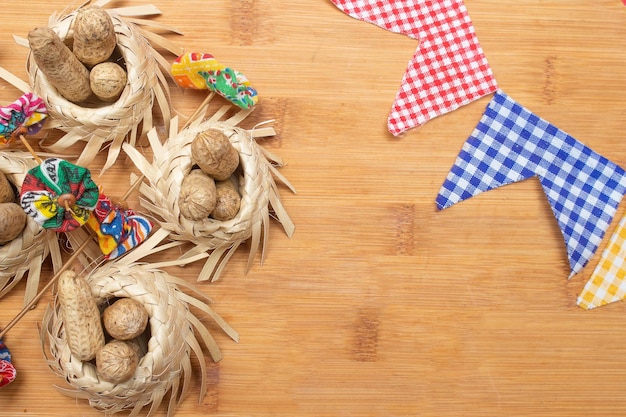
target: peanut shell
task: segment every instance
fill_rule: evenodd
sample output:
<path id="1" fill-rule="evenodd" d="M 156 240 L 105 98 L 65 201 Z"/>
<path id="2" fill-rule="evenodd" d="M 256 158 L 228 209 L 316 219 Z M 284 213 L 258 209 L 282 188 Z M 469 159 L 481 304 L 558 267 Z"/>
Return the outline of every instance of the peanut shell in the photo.
<path id="1" fill-rule="evenodd" d="M 42 27 L 31 30 L 28 34 L 28 38 L 30 47 L 34 60 L 41 71 L 52 86 L 56 88 L 60 95 L 71 102 L 80 103 L 90 97 L 91 91 L 89 84 L 89 71 L 85 67 L 52 29 L 47 27 Z"/>
<path id="2" fill-rule="evenodd" d="M 0 172 L 0 203 L 12 202 L 16 202 L 16 195 L 14 190 L 6 176 L 1 170 Z"/>
<path id="3" fill-rule="evenodd" d="M 193 140 L 191 146 L 191 153 L 193 161 L 208 175 L 212 177 L 217 181 L 222 181 L 228 179 L 237 168 L 239 164 L 239 155 L 237 151 L 233 146 L 228 138 L 222 131 L 215 129 L 210 129 L 197 135 Z"/>
<path id="4" fill-rule="evenodd" d="M 108 334 L 112 337 L 119 340 L 127 340 L 132 339 L 140 335 L 145 329 L 149 318 L 146 310 L 142 304 L 131 298 L 120 298 L 115 302 L 104 310 L 103 315 L 103 321 L 104 327 Z"/>
<path id="5" fill-rule="evenodd" d="M 217 220 L 224 221 L 233 219 L 239 212 L 241 202 L 241 198 L 230 179 L 216 182 L 216 206 L 209 216 Z"/>
<path id="6" fill-rule="evenodd" d="M 121 66 L 112 62 L 105 62 L 95 65 L 90 72 L 90 85 L 91 89 L 96 96 L 103 101 L 108 102 L 115 102 L 120 96 L 126 86 L 127 78 L 127 74 Z"/>
<path id="7" fill-rule="evenodd" d="M 101 323 L 101 316 L 90 286 L 84 278 L 78 275 L 73 271 L 69 270 L 62 273 L 58 281 L 57 288 L 58 300 L 63 320 L 66 339 L 72 355 L 82 361 L 88 361 L 94 358 L 99 350 L 106 343 Z"/>
<path id="8" fill-rule="evenodd" d="M 74 22 L 74 34 L 73 53 L 81 62 L 90 67 L 105 61 L 111 56 L 116 46 L 116 35 L 114 25 L 110 16 L 106 11 L 97 6 L 89 6 L 80 9 L 77 13 Z"/>
<path id="9" fill-rule="evenodd" d="M 178 204 L 181 215 L 187 219 L 193 221 L 197 221 L 208 218 L 215 207 L 216 203 L 216 189 L 214 180 L 199 169 L 194 169 L 183 180 L 181 184 L 181 188 L 178 199 Z"/>
<path id="10" fill-rule="evenodd" d="M 136 350 L 130 345 L 124 341 L 114 339 L 98 350 L 96 357 L 96 371 L 99 377 L 109 382 L 116 383 L 121 383 L 131 378 L 137 368 L 139 360 Z"/>
<path id="11" fill-rule="evenodd" d="M 0 203 L 0 245 L 3 245 L 13 240 L 19 236 L 25 228 L 27 220 L 27 215 L 20 205 L 12 202 L 7 202 L 5 203 Z"/>

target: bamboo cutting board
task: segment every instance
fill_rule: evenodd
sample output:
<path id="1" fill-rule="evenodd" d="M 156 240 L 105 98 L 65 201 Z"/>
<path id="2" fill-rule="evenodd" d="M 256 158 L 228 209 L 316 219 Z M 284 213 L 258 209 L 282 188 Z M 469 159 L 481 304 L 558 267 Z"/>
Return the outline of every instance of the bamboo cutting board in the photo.
<path id="1" fill-rule="evenodd" d="M 287 163 L 280 171 L 296 187 L 296 195 L 281 187 L 282 200 L 297 228 L 290 240 L 277 223 L 271 224 L 265 264 L 256 261 L 246 275 L 247 248 L 237 251 L 219 281 L 196 286 L 215 301 L 213 307 L 242 335 L 239 344 L 215 331 L 224 359 L 208 366 L 209 394 L 198 403 L 199 375 L 195 375 L 191 391 L 176 413 L 178 417 L 195 416 L 453 416 L 625 416 L 626 362 L 624 303 L 617 303 L 588 312 L 576 306 L 576 299 L 625 207 L 621 206 L 596 256 L 583 271 L 567 281 L 569 271 L 563 239 L 538 182 L 533 179 L 494 190 L 440 212 L 433 201 L 462 144 L 476 124 L 490 98 L 486 97 L 394 139 L 386 130 L 386 118 L 408 61 L 417 47 L 417 41 L 347 17 L 328 1 L 230 0 L 153 1 L 163 14 L 153 20 L 179 28 L 184 34 L 167 36 L 188 51 L 208 52 L 245 74 L 259 92 L 261 104 L 246 127 L 271 119 L 278 135 L 260 142 Z M 467 0 L 467 6 L 480 41 L 501 88 L 524 105 L 615 162 L 626 167 L 625 141 L 626 105 L 626 7 L 618 0 Z M 100 416 L 85 402 L 64 397 L 53 386 L 64 384 L 46 368 L 36 329 L 49 295 L 5 337 L 19 373 L 17 381 L 0 390 L 0 416 Z M 32 27 L 45 25 L 50 14 L 79 5 L 57 0 L 35 1 L 6 4 L 1 15 L 0 65 L 24 79 L 27 51 L 14 43 L 12 35 L 25 36 Z M 182 117 L 188 117 L 203 99 L 203 93 L 172 89 L 172 105 Z M 122 158 L 98 180 L 107 189 L 128 183 L 133 163 Z M 20 310 L 24 288 L 23 282 L 0 302 L 0 328 Z M 194 283 L 202 263 L 169 271 Z M 5 105 L 20 94 L 6 82 L 0 89 L 0 100 Z M 43 283 L 51 276 L 51 265 L 44 264 Z M 113 2 L 116 7 L 139 4 L 130 0 Z"/>

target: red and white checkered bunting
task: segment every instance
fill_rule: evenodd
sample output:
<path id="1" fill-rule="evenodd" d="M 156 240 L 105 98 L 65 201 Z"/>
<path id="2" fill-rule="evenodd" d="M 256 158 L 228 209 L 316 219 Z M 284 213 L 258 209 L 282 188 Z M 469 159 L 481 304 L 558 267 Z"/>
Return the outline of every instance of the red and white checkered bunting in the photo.
<path id="1" fill-rule="evenodd" d="M 409 63 L 388 118 L 388 130 L 396 136 L 410 129 L 421 125 L 433 118 L 454 110 L 497 90 L 497 83 L 476 36 L 473 25 L 462 0 L 425 1 L 409 0 L 330 0 L 340 9 L 354 18 L 372 23 L 392 32 L 405 34 L 420 41 L 420 45 Z"/>

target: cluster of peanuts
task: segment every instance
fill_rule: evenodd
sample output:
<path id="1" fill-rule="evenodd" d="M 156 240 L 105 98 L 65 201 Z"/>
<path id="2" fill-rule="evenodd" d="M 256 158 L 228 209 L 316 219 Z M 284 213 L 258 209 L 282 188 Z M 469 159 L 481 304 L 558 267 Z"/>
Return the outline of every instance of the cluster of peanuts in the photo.
<path id="1" fill-rule="evenodd" d="M 98 6 L 90 6 L 79 9 L 73 23 L 73 35 L 64 41 L 50 27 L 39 27 L 31 30 L 28 35 L 29 45 L 36 63 L 51 85 L 66 99 L 74 103 L 82 103 L 89 100 L 94 101 L 93 96 L 102 103 L 115 102 L 120 96 L 126 85 L 127 75 L 124 67 L 111 60 L 117 45 L 117 40 L 113 22 L 109 14 Z"/>
<path id="2" fill-rule="evenodd" d="M 57 286 L 57 295 L 64 326 L 65 336 L 72 355 L 81 361 L 95 360 L 97 375 L 103 380 L 114 383 L 121 383 L 130 379 L 134 374 L 143 355 L 143 349 L 139 339 L 145 333 L 149 317 L 147 312 L 142 304 L 131 298 L 119 298 L 105 308 L 101 314 L 88 281 L 69 269 L 60 276 Z"/>
<path id="3" fill-rule="evenodd" d="M 231 220 L 238 214 L 242 200 L 232 177 L 239 165 L 239 154 L 225 134 L 217 129 L 210 129 L 198 134 L 191 143 L 191 153 L 193 161 L 198 168 L 193 169 L 182 181 L 178 202 L 179 209 L 182 216 L 191 221 L 199 221 L 209 218 L 221 221 Z"/>
<path id="4" fill-rule="evenodd" d="M 27 216 L 25 212 L 17 202 L 17 196 L 13 187 L 3 172 L 0 171 L 0 245 L 4 245 L 12 241 L 22 234 L 27 222 Z"/>

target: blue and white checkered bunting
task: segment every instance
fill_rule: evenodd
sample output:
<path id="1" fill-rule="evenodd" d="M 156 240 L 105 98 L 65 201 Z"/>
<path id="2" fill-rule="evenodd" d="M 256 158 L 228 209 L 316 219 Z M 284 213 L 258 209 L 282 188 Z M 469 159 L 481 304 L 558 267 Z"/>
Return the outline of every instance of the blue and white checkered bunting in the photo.
<path id="1" fill-rule="evenodd" d="M 626 191 L 626 172 L 620 167 L 592 150 L 566 133 L 531 112 L 512 99 L 499 89 L 488 105 L 475 130 L 466 141 L 442 186 L 436 199 L 438 208 L 443 209 L 485 191 L 532 177 L 538 177 L 562 232 L 568 252 L 571 277 L 583 268 L 596 251 Z"/>

